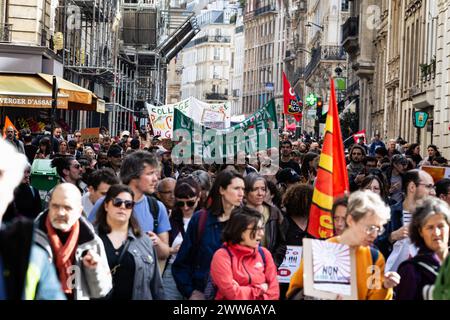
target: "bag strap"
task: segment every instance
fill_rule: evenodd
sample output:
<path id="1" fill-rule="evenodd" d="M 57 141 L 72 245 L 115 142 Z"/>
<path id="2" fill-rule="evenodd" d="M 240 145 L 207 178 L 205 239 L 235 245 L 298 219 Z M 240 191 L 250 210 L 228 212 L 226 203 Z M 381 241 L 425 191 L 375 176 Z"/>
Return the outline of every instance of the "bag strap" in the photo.
<path id="1" fill-rule="evenodd" d="M 206 209 L 201 209 L 199 216 L 198 228 L 197 232 L 196 245 L 197 247 L 199 245 L 202 238 L 205 230 L 208 213 Z"/>
<path id="2" fill-rule="evenodd" d="M 157 233 L 157 229 L 159 225 L 159 219 L 158 221 L 159 211 L 159 206 L 156 199 L 153 196 L 147 195 L 147 199 L 149 206 L 150 211 L 152 215 L 154 221 L 153 224 L 153 232 L 156 233 Z"/>
<path id="3" fill-rule="evenodd" d="M 375 265 L 376 265 L 377 259 L 378 261 L 379 253 L 378 249 L 374 248 L 375 247 L 370 247 L 370 251 L 372 260 L 372 264 Z"/>
<path id="4" fill-rule="evenodd" d="M 423 268 L 427 270 L 436 276 L 438 276 L 438 272 L 429 265 L 421 261 L 416 261 L 415 263 Z"/>
<path id="5" fill-rule="evenodd" d="M 260 255 L 261 255 L 264 265 L 264 272 L 266 268 L 266 257 L 264 252 L 261 246 L 258 246 L 258 250 Z"/>

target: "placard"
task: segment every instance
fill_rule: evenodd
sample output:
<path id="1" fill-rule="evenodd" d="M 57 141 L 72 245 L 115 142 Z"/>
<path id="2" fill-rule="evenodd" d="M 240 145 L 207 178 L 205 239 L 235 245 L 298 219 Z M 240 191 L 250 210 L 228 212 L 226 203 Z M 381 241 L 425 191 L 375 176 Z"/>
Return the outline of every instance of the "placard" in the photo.
<path id="1" fill-rule="evenodd" d="M 85 143 L 98 143 L 99 140 L 100 128 L 85 128 L 80 130 L 82 142 Z"/>
<path id="2" fill-rule="evenodd" d="M 450 178 L 450 168 L 446 167 L 428 166 L 422 166 L 420 169 L 430 174 L 432 177 L 434 181 L 434 183 L 436 183 L 441 180 L 445 178 Z"/>
<path id="3" fill-rule="evenodd" d="M 305 295 L 323 299 L 336 299 L 339 294 L 344 300 L 358 300 L 356 277 L 356 262 L 354 250 L 347 245 L 339 244 L 321 240 L 303 239 L 304 276 L 304 287 Z"/>
<path id="4" fill-rule="evenodd" d="M 290 280 L 293 274 L 299 269 L 302 255 L 303 248 L 300 246 L 290 246 L 288 245 L 284 259 L 282 263 L 278 269 L 278 279 L 279 283 L 290 283 Z"/>

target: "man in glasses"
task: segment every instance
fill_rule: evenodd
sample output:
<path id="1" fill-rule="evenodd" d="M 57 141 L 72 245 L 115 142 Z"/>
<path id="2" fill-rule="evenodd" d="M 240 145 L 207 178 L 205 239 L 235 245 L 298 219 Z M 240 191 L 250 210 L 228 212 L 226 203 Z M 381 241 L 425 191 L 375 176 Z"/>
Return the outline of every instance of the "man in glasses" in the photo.
<path id="1" fill-rule="evenodd" d="M 403 200 L 402 187 L 402 177 L 407 170 L 409 163 L 408 159 L 404 155 L 397 154 L 392 157 L 391 161 L 391 165 L 386 171 L 386 178 L 387 182 L 390 187 L 389 192 L 391 199 L 396 202 L 400 202 Z"/>
<path id="2" fill-rule="evenodd" d="M 414 169 L 406 172 L 402 177 L 402 189 L 405 196 L 404 200 L 397 203 L 391 207 L 391 219 L 386 226 L 386 232 L 377 239 L 377 245 L 387 259 L 392 253 L 392 257 L 386 267 L 392 271 L 396 271 L 400 263 L 407 259 L 409 255 L 417 254 L 410 248 L 409 231 L 409 223 L 411 222 L 412 216 L 417 206 L 419 201 L 429 196 L 436 196 L 433 178 L 426 171 Z"/>
<path id="3" fill-rule="evenodd" d="M 164 178 L 158 183 L 157 188 L 156 195 L 158 200 L 160 200 L 165 206 L 169 214 L 174 207 L 175 202 L 175 198 L 174 191 L 176 183 L 176 180 L 172 178 Z"/>
<path id="4" fill-rule="evenodd" d="M 58 276 L 67 299 L 74 300 L 85 300 L 93 298 L 101 298 L 107 295 L 112 288 L 112 280 L 102 240 L 96 234 L 91 224 L 81 216 L 83 210 L 80 191 L 71 183 L 62 183 L 55 187 L 51 195 L 48 209 L 38 216 L 35 222 L 35 242 L 47 250 L 56 267 Z"/>

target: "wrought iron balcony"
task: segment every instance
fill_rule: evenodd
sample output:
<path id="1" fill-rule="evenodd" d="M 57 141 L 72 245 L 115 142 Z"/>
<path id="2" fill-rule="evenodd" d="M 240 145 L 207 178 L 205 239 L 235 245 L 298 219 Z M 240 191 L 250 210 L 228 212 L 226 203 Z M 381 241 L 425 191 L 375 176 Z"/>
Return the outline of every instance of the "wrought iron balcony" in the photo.
<path id="1" fill-rule="evenodd" d="M 267 5 L 263 7 L 259 8 L 254 11 L 254 15 L 255 17 L 263 14 L 271 12 L 275 13 L 277 12 L 275 6 L 276 5 L 270 4 L 272 5 Z"/>
<path id="2" fill-rule="evenodd" d="M 305 78 L 308 78 L 316 67 L 318 66 L 321 61 L 337 61 L 346 60 L 346 53 L 343 47 L 339 46 L 320 46 L 316 48 L 313 48 L 311 52 L 312 54 L 311 59 L 308 65 L 306 66 L 304 76 L 305 74 Z"/>
<path id="3" fill-rule="evenodd" d="M 208 42 L 225 43 L 230 43 L 231 41 L 231 37 L 223 36 L 215 35 L 217 36 L 207 36 L 207 35 L 197 39 L 194 41 L 194 45 L 196 45 Z"/>
<path id="4" fill-rule="evenodd" d="M 0 27 L 0 42 L 11 42 L 12 24 L 1 24 Z"/>
<path id="5" fill-rule="evenodd" d="M 220 93 L 212 92 L 207 92 L 209 93 L 205 93 L 205 96 L 206 100 L 218 100 L 216 101 L 228 100 L 228 96 L 229 95 Z"/>
<path id="6" fill-rule="evenodd" d="M 342 44 L 346 51 L 350 54 L 356 53 L 358 49 L 359 45 L 358 39 L 359 33 L 359 17 L 349 17 L 342 27 Z"/>

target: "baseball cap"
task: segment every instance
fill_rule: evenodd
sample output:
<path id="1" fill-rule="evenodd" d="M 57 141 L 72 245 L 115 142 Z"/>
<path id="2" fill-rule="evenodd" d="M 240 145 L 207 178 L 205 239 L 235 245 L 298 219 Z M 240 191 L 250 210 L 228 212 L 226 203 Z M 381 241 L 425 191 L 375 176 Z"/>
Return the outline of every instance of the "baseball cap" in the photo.
<path id="1" fill-rule="evenodd" d="M 301 177 L 297 174 L 295 170 L 290 168 L 285 168 L 277 173 L 276 178 L 279 183 L 294 183 L 299 182 L 301 181 Z"/>
<path id="2" fill-rule="evenodd" d="M 123 136 L 128 136 L 129 137 L 130 136 L 130 132 L 126 130 L 124 130 L 121 134 L 121 138 L 125 137 Z"/>
<path id="3" fill-rule="evenodd" d="M 117 158 L 121 156 L 122 154 L 122 148 L 119 147 L 121 146 L 116 145 L 112 145 L 109 149 L 107 155 L 109 157 L 115 157 Z"/>

